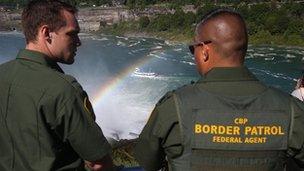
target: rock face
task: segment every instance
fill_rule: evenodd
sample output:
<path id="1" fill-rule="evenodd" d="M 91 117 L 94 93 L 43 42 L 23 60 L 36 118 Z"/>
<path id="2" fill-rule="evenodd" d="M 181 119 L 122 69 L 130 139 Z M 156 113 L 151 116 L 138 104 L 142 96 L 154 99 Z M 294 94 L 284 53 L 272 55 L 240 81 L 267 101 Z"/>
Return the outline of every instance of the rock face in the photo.
<path id="1" fill-rule="evenodd" d="M 128 8 L 120 7 L 109 7 L 107 8 L 88 8 L 80 9 L 78 14 L 78 18 L 79 24 L 82 30 L 85 31 L 95 31 L 99 30 L 100 26 L 105 25 L 111 25 L 115 23 L 117 23 L 121 21 L 125 21 L 132 20 L 137 18 L 136 16 L 131 13 L 133 12 L 127 9 Z"/>
<path id="2" fill-rule="evenodd" d="M 79 10 L 79 14 L 78 17 L 80 26 L 83 31 L 96 31 L 100 29 L 103 25 L 111 25 L 123 21 L 136 20 L 140 18 L 141 16 L 145 16 L 152 17 L 158 14 L 165 14 L 172 13 L 176 12 L 172 9 L 167 8 L 162 6 L 158 6 L 156 5 L 148 8 L 142 9 L 133 9 L 131 10 L 126 7 L 122 6 L 112 7 L 107 7 L 83 8 Z M 196 10 L 193 5 L 188 5 L 183 7 L 183 11 L 186 12 L 196 12 Z"/>
<path id="3" fill-rule="evenodd" d="M 15 29 L 19 30 L 21 27 L 21 12 L 16 12 L 4 11 L 0 11 L 0 30 L 15 30 Z"/>
<path id="4" fill-rule="evenodd" d="M 140 18 L 141 16 L 145 16 L 152 17 L 158 14 L 174 13 L 176 11 L 160 6 L 154 6 L 144 9 L 135 9 L 131 10 L 126 7 L 122 6 L 118 6 L 116 7 L 99 7 L 81 8 L 78 13 L 78 19 L 80 27 L 83 32 L 97 31 L 102 27 L 106 25 L 111 25 L 123 21 L 136 20 Z M 13 12 L 10 11 L 0 10 L 0 30 L 12 30 L 17 29 L 18 31 L 21 27 L 21 10 Z M 195 12 L 194 6 L 186 6 L 182 9 L 186 12 Z"/>
<path id="5" fill-rule="evenodd" d="M 115 23 L 117 23 L 121 21 L 126 21 L 135 19 L 139 18 L 131 11 L 124 7 L 109 7 L 105 8 L 98 7 L 94 8 L 83 8 L 79 10 L 78 15 L 78 19 L 81 30 L 85 32 L 95 31 L 99 30 L 100 26 L 103 25 L 111 25 Z M 17 11 L 13 12 L 7 11 L 2 10 L 1 12 L 0 10 L 0 30 L 7 30 L 20 29 L 21 27 L 21 11 Z"/>

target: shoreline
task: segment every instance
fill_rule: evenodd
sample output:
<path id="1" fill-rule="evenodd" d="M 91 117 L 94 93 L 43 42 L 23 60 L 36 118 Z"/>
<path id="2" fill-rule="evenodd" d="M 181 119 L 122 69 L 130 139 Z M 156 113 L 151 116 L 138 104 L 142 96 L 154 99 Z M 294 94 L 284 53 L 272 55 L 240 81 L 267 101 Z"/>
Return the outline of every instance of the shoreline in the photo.
<path id="1" fill-rule="evenodd" d="M 215 8 L 223 7 L 221 4 L 203 3 L 197 6 L 191 3 L 188 5 L 185 4 L 174 8 L 171 5 L 176 3 L 160 3 L 146 5 L 139 9 L 135 3 L 133 7 L 127 5 L 107 6 L 92 6 L 88 4 L 88 6 L 78 6 L 79 11 L 77 17 L 78 22 L 82 32 L 96 35 L 100 34 L 115 35 L 129 37 L 136 37 L 155 38 L 176 43 L 191 43 L 193 40 L 195 26 L 205 13 Z M 262 2 L 258 4 L 253 4 L 247 3 L 240 5 L 224 2 L 223 5 L 233 9 L 241 13 L 246 23 L 249 37 L 248 44 L 257 46 L 261 45 L 265 45 L 304 48 L 304 41 L 303 22 L 304 12 L 298 9 L 300 4 L 303 9 L 304 4 L 284 2 L 282 4 Z M 21 14 L 22 8 L 18 9 L 13 9 L 6 11 L 1 11 L 0 16 L 0 31 L 21 31 Z"/>
<path id="2" fill-rule="evenodd" d="M 82 34 L 83 35 L 87 35 L 87 34 L 95 36 L 100 36 L 104 35 L 109 36 L 119 36 L 131 38 L 148 38 L 161 40 L 166 41 L 173 45 L 179 44 L 183 44 L 187 45 L 192 42 L 190 40 L 172 39 L 172 37 L 170 38 L 161 36 L 158 34 L 157 34 L 150 32 L 132 32 L 128 31 L 122 34 L 118 34 L 106 32 L 96 31 L 91 31 L 89 32 L 80 32 L 80 38 Z M 249 40 L 248 47 L 253 46 L 267 46 L 282 47 L 289 48 L 304 49 L 304 46 L 298 46 L 286 44 L 277 44 L 273 43 L 269 44 L 265 43 L 251 43 Z M 24 36 L 21 30 L 0 30 L 0 34 L 13 34 L 20 35 Z M 165 34 L 167 33 L 162 33 Z"/>
<path id="3" fill-rule="evenodd" d="M 103 34 L 106 35 L 121 36 L 125 37 L 140 38 L 151 38 L 158 39 L 170 42 L 170 44 L 183 44 L 187 45 L 192 42 L 193 39 L 182 39 L 184 40 L 177 38 L 179 39 L 172 39 L 172 37 L 170 38 L 161 36 L 158 34 L 150 32 L 132 32 L 126 31 L 126 32 L 122 34 L 118 34 L 106 32 L 102 32 L 98 31 L 99 32 L 90 32 L 90 34 L 97 35 Z M 304 45 L 297 45 L 283 44 L 277 43 L 279 44 L 273 43 L 266 43 L 262 41 L 256 40 L 258 41 L 254 41 L 254 43 L 251 41 L 250 40 L 251 37 L 249 36 L 248 46 L 269 46 L 280 47 L 291 48 L 304 49 Z M 268 39 L 271 40 L 271 38 Z M 167 33 L 162 33 L 165 34 Z"/>

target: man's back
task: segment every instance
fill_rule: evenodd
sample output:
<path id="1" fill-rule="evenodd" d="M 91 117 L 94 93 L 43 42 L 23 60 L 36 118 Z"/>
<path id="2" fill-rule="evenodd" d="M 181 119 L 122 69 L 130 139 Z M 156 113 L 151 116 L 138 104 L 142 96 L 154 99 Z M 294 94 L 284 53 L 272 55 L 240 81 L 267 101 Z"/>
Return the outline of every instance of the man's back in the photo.
<path id="1" fill-rule="evenodd" d="M 135 153 L 138 160 L 148 170 L 155 170 L 162 167 L 162 163 L 167 157 L 170 169 L 176 171 L 181 170 L 228 170 L 266 171 L 275 170 L 283 170 L 289 158 L 296 162 L 302 168 L 304 163 L 303 152 L 304 136 L 304 105 L 292 97 L 274 89 L 269 88 L 258 81 L 244 65 L 245 58 L 248 45 L 248 36 L 245 21 L 239 13 L 228 9 L 217 9 L 206 14 L 196 28 L 195 32 L 194 43 L 189 46 L 190 52 L 194 55 L 198 72 L 205 77 L 197 83 L 178 90 L 163 98 L 155 108 L 148 122 L 142 132 Z"/>
<path id="2" fill-rule="evenodd" d="M 304 106 L 290 96 L 275 89 L 269 88 L 260 82 L 245 68 L 216 68 L 210 71 L 205 78 L 194 84 L 183 87 L 165 96 L 158 104 L 154 110 L 144 130 L 141 134 L 139 142 L 136 148 L 136 156 L 140 163 L 148 170 L 155 170 L 166 156 L 169 163 L 170 170 L 228 170 L 283 170 L 288 158 L 292 157 L 296 159 L 299 163 L 303 162 L 300 152 L 303 144 L 303 139 L 298 136 L 304 133 L 301 124 L 304 120 L 303 112 Z"/>
<path id="3" fill-rule="evenodd" d="M 177 100 L 178 122 L 182 126 L 181 131 L 183 136 L 181 143 L 184 149 L 183 154 L 175 159 L 178 164 L 180 157 L 182 161 L 188 160 L 191 170 L 266 170 L 284 170 L 287 158 L 292 155 L 301 156 L 293 149 L 301 149 L 302 141 L 297 139 L 297 134 L 304 133 L 299 126 L 304 119 L 296 115 L 303 112 L 295 103 L 289 95 L 268 87 L 264 85 L 254 78 L 246 69 L 238 68 L 215 68 L 208 73 L 205 79 L 193 85 L 188 86 L 176 91 L 174 94 Z M 172 170 L 178 170 L 178 167 Z"/>

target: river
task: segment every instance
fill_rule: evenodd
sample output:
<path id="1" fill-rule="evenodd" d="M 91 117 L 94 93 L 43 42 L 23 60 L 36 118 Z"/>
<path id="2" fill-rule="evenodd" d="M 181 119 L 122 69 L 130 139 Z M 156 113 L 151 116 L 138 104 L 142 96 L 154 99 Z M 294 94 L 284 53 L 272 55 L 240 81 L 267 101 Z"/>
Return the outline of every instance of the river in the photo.
<path id="1" fill-rule="evenodd" d="M 137 137 L 148 118 L 150 113 L 158 99 L 162 97 L 166 92 L 196 80 L 200 77 L 196 71 L 193 57 L 189 52 L 186 44 L 179 43 L 175 45 L 163 40 L 150 38 L 133 38 L 105 35 L 80 34 L 82 45 L 78 50 L 74 65 L 61 65 L 66 74 L 72 75 L 82 84 L 83 88 L 87 91 L 92 102 L 97 118 L 97 122 L 101 127 L 105 135 L 117 139 L 129 139 Z M 269 85 L 277 88 L 289 93 L 293 90 L 297 79 L 301 74 L 304 58 L 304 48 L 270 46 L 264 45 L 262 46 L 249 46 L 245 64 L 259 79 Z M 9 60 L 14 59 L 19 49 L 25 46 L 24 36 L 20 33 L 14 32 L 0 32 L 0 64 Z"/>

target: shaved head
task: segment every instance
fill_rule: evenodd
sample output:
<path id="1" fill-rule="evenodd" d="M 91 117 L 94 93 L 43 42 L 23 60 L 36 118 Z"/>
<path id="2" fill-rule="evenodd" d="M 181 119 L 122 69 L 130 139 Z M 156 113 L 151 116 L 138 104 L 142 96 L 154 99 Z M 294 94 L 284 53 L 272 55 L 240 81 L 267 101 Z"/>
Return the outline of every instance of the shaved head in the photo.
<path id="1" fill-rule="evenodd" d="M 226 58 L 226 60 L 230 60 L 231 62 L 242 63 L 244 62 L 244 58 L 246 54 L 248 42 L 247 32 L 245 23 L 243 19 L 240 14 L 234 11 L 227 9 L 219 9 L 210 12 L 204 16 L 201 22 L 197 25 L 196 32 L 196 37 L 197 41 L 212 41 L 212 45 L 214 49 L 218 54 L 222 58 Z"/>

